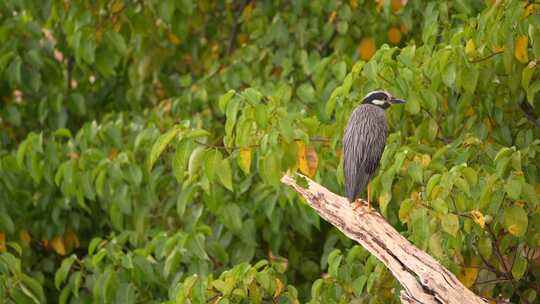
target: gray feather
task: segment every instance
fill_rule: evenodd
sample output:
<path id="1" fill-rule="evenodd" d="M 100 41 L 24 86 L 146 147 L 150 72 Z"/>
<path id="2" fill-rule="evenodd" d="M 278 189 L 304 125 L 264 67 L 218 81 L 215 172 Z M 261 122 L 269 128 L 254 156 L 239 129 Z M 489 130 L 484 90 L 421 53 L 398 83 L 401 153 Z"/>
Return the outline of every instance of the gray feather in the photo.
<path id="1" fill-rule="evenodd" d="M 352 203 L 362 193 L 373 176 L 377 168 L 385 146 L 387 137 L 387 125 L 384 110 L 379 107 L 368 104 L 362 104 L 355 109 L 350 118 L 343 139 L 345 188 L 347 196 Z"/>

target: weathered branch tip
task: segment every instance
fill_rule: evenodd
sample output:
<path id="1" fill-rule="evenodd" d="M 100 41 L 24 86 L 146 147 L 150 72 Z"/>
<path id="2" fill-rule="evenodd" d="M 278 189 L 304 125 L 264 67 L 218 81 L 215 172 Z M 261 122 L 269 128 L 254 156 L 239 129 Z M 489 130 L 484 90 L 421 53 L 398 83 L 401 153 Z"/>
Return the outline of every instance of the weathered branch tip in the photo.
<path id="1" fill-rule="evenodd" d="M 332 192 L 305 176 L 297 174 L 307 180 L 307 188 L 301 187 L 291 175 L 287 174 L 281 178 L 281 182 L 291 187 L 305 198 L 306 202 L 325 220 L 343 232 L 346 236 L 360 244 L 383 263 L 400 283 L 403 288 L 400 299 L 404 303 L 446 303 L 455 304 L 476 303 L 483 304 L 489 302 L 478 296 L 464 286 L 454 275 L 428 254 L 419 249 L 402 236 L 376 211 L 367 212 L 366 208 L 360 208 L 359 212 L 353 211 L 347 199 Z"/>

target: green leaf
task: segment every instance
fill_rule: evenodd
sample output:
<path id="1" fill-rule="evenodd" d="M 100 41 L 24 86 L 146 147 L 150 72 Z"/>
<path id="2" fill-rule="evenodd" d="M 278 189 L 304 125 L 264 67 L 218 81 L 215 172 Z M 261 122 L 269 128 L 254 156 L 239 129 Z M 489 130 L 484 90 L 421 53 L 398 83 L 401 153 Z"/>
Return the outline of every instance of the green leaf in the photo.
<path id="1" fill-rule="evenodd" d="M 337 278 L 338 276 L 338 271 L 341 264 L 341 261 L 343 257 L 339 249 L 335 249 L 329 254 L 328 259 L 328 263 L 329 269 L 328 267 L 328 272 L 332 277 Z"/>
<path id="2" fill-rule="evenodd" d="M 229 102 L 236 92 L 233 90 L 229 90 L 228 92 L 220 96 L 218 103 L 220 109 L 224 114 L 227 107 L 227 106 Z"/>
<path id="3" fill-rule="evenodd" d="M 491 257 L 493 250 L 491 239 L 487 237 L 482 237 L 478 242 L 478 249 L 483 258 L 487 260 Z"/>
<path id="4" fill-rule="evenodd" d="M 446 214 L 448 213 L 448 205 L 445 200 L 441 199 L 442 198 L 438 198 L 431 202 L 431 204 L 432 208 L 436 211 L 441 213 Z"/>
<path id="5" fill-rule="evenodd" d="M 61 265 L 60 267 L 55 274 L 54 283 L 56 288 L 60 290 L 60 285 L 64 282 L 68 275 L 72 265 L 76 258 L 76 256 L 75 255 L 71 255 L 71 256 L 63 260 Z"/>
<path id="6" fill-rule="evenodd" d="M 177 150 L 176 148 L 175 154 L 172 165 L 174 175 L 178 183 L 182 183 L 184 178 L 186 168 L 186 164 L 189 158 L 192 151 L 191 148 L 192 148 L 189 141 L 183 141 L 177 145 Z"/>
<path id="7" fill-rule="evenodd" d="M 21 274 L 20 278 L 22 283 L 28 288 L 38 301 L 38 303 L 43 303 L 46 301 L 45 296 L 45 294 L 42 286 L 40 282 L 35 278 L 29 276 L 25 274 Z"/>
<path id="8" fill-rule="evenodd" d="M 494 158 L 494 162 L 496 163 L 500 161 L 504 158 L 511 156 L 512 153 L 515 152 L 515 148 L 513 147 L 510 148 L 506 147 L 501 148 Z"/>
<path id="9" fill-rule="evenodd" d="M 32 291 L 23 284 L 18 284 L 19 287 L 24 294 L 25 295 L 33 301 L 33 303 L 39 304 L 41 303 L 34 293 L 32 293 Z M 26 301 L 22 302 L 19 303 L 26 303 Z M 17 300 L 16 302 L 18 302 Z"/>
<path id="10" fill-rule="evenodd" d="M 530 81 L 533 75 L 535 70 L 537 67 L 535 61 L 531 61 L 523 70 L 522 75 L 521 86 L 522 84 L 523 89 L 527 90 L 529 87 Z"/>
<path id="11" fill-rule="evenodd" d="M 227 157 L 226 159 L 222 159 L 219 163 L 216 169 L 217 169 L 217 174 L 220 181 L 222 185 L 226 188 L 231 191 L 233 191 L 232 178 L 232 173 L 230 161 Z"/>
<path id="12" fill-rule="evenodd" d="M 20 85 L 21 83 L 21 68 L 22 62 L 20 58 L 21 57 L 16 57 L 10 64 L 7 69 L 7 75 L 10 87 L 16 87 Z"/>
<path id="13" fill-rule="evenodd" d="M 523 257 L 518 253 L 516 256 L 515 260 L 513 263 L 512 271 L 512 275 L 514 279 L 519 280 L 523 277 L 527 269 L 528 263 L 527 259 Z"/>
<path id="14" fill-rule="evenodd" d="M 121 283 L 117 289 L 116 294 L 116 298 L 115 303 L 125 303 L 127 304 L 136 303 L 137 295 L 135 286 L 131 283 Z"/>
<path id="15" fill-rule="evenodd" d="M 420 110 L 420 103 L 417 96 L 412 96 L 412 97 L 408 99 L 405 105 L 405 109 L 409 114 L 414 115 L 418 114 Z"/>
<path id="16" fill-rule="evenodd" d="M 181 130 L 180 126 L 176 126 L 166 133 L 160 136 L 156 141 L 152 147 L 149 156 L 147 160 L 147 169 L 150 171 L 157 160 L 161 154 L 166 148 L 169 144 L 177 135 Z"/>
<path id="17" fill-rule="evenodd" d="M 201 137 L 206 137 L 211 135 L 209 132 L 203 129 L 193 129 L 184 133 L 182 137 L 184 139 L 196 138 Z"/>
<path id="18" fill-rule="evenodd" d="M 9 233 L 7 234 L 11 234 L 14 233 L 15 227 L 14 223 L 10 216 L 4 211 L 5 212 L 0 212 L 0 231 L 3 231 Z"/>
<path id="19" fill-rule="evenodd" d="M 409 221 L 409 217 L 412 209 L 413 209 L 414 205 L 413 201 L 409 199 L 405 199 L 407 200 L 402 201 L 400 205 L 399 214 L 399 218 L 402 223 L 406 223 Z"/>
<path id="20" fill-rule="evenodd" d="M 332 71 L 338 81 L 343 81 L 344 77 L 346 76 L 347 66 L 345 62 L 344 61 L 340 61 L 340 62 L 334 65 L 332 65 Z"/>
<path id="21" fill-rule="evenodd" d="M 444 231 L 456 237 L 459 230 L 459 219 L 457 215 L 448 213 L 442 216 L 441 219 L 442 227 Z"/>
<path id="22" fill-rule="evenodd" d="M 357 297 L 359 297 L 363 295 L 363 290 L 366 285 L 368 278 L 368 276 L 366 275 L 362 275 L 355 279 L 352 284 L 354 293 Z"/>
<path id="23" fill-rule="evenodd" d="M 192 178 L 197 174 L 199 173 L 199 169 L 202 167 L 204 159 L 204 155 L 206 154 L 207 150 L 207 149 L 201 146 L 199 146 L 193 150 L 190 156 L 188 164 L 188 170 L 190 178 Z"/>
<path id="24" fill-rule="evenodd" d="M 216 170 L 217 170 L 222 161 L 222 157 L 221 152 L 220 152 L 216 149 L 212 150 L 214 151 L 208 151 L 205 162 L 204 167 L 205 172 L 206 176 L 211 183 L 214 179 Z"/>
<path id="25" fill-rule="evenodd" d="M 431 194 L 434 187 L 434 186 L 438 185 L 441 179 L 442 174 L 435 174 L 431 176 L 426 185 L 426 194 L 428 198 L 431 198 Z"/>
<path id="26" fill-rule="evenodd" d="M 253 88 L 248 88 L 242 92 L 242 94 L 251 105 L 255 105 L 259 104 L 263 96 L 259 91 Z"/>
<path id="27" fill-rule="evenodd" d="M 306 103 L 312 103 L 316 101 L 315 91 L 313 87 L 310 83 L 306 82 L 306 83 L 301 84 L 298 88 L 296 92 L 301 100 Z"/>
<path id="28" fill-rule="evenodd" d="M 111 44 L 112 45 L 113 45 L 117 52 L 118 52 L 122 55 L 125 55 L 127 52 L 127 46 L 125 41 L 122 35 L 119 33 L 112 31 L 107 31 L 105 34 L 105 38 L 106 42 Z"/>
<path id="29" fill-rule="evenodd" d="M 511 199 L 515 200 L 519 200 L 520 196 L 522 189 L 522 182 L 514 178 L 510 178 L 504 186 L 505 191 Z"/>
<path id="30" fill-rule="evenodd" d="M 235 232 L 239 232 L 242 228 L 242 214 L 241 210 L 237 204 L 231 203 L 233 204 L 229 204 L 225 205 L 221 211 L 222 217 L 223 217 L 223 221 L 226 227 Z"/>
<path id="31" fill-rule="evenodd" d="M 175 272 L 177 268 L 180 263 L 180 260 L 182 256 L 178 248 L 175 248 L 171 254 L 170 253 L 165 262 L 163 275 L 164 273 L 165 277 L 169 277 L 169 275 Z"/>
<path id="32" fill-rule="evenodd" d="M 519 206 L 514 205 L 505 208 L 503 217 L 504 219 L 504 226 L 506 230 L 516 237 L 520 237 L 524 235 L 527 230 L 528 222 L 528 217 L 526 212 L 523 208 Z"/>
<path id="33" fill-rule="evenodd" d="M 24 162 L 25 156 L 27 152 L 29 145 L 30 142 L 28 140 L 24 140 L 19 146 L 16 157 L 17 163 L 18 164 L 20 168 L 24 168 Z"/>
<path id="34" fill-rule="evenodd" d="M 540 80 L 535 80 L 532 85 L 530 85 L 526 91 L 527 93 L 527 100 L 533 107 L 535 98 L 537 92 L 540 91 Z"/>

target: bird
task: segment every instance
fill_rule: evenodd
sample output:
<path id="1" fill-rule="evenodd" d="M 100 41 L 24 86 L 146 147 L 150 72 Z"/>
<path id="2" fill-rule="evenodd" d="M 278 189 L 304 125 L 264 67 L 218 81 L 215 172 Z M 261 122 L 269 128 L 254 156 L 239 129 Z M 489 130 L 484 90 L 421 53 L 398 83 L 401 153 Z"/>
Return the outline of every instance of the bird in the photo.
<path id="1" fill-rule="evenodd" d="M 384 90 L 375 90 L 367 94 L 362 100 L 361 104 L 357 106 L 350 116 L 348 123 L 343 136 L 343 163 L 345 186 L 345 191 L 348 199 L 353 205 L 353 210 L 357 210 L 361 205 L 362 199 L 358 198 L 367 186 L 367 199 L 368 211 L 371 211 L 371 187 L 370 183 L 377 169 L 386 144 L 388 129 L 385 112 L 391 105 L 405 103 L 405 100 L 394 97 L 388 92 Z"/>

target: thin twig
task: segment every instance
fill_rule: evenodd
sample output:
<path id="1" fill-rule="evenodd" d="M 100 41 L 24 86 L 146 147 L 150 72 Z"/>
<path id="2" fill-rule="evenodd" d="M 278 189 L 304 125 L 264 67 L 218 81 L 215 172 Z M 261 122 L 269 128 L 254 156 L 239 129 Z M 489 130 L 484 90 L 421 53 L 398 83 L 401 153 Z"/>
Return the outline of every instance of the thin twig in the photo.
<path id="1" fill-rule="evenodd" d="M 233 24 L 231 32 L 229 39 L 229 42 L 227 50 L 227 55 L 231 54 L 235 47 L 235 42 L 238 31 L 239 24 L 239 20 L 238 20 L 241 14 L 244 9 L 252 0 L 245 0 L 235 13 L 233 21 Z"/>
<path id="2" fill-rule="evenodd" d="M 495 266 L 490 263 L 484 258 L 482 254 L 479 253 L 479 255 L 482 261 L 489 270 L 493 272 L 496 276 L 501 277 L 506 277 L 506 275 L 502 272 L 497 269 L 496 268 Z"/>
<path id="3" fill-rule="evenodd" d="M 237 150 L 243 148 L 256 148 L 261 146 L 259 144 L 255 144 L 242 147 L 232 146 L 234 147 L 226 147 L 225 145 L 221 144 L 210 144 L 199 141 L 194 141 L 198 144 L 211 148 L 220 149 L 227 149 L 229 148 L 233 150 Z M 314 138 L 310 138 L 310 142 L 314 142 L 327 143 L 331 140 L 330 139 L 322 137 L 312 137 Z M 294 139 L 295 142 L 303 141 L 303 139 Z"/>
<path id="4" fill-rule="evenodd" d="M 511 280 L 507 278 L 497 278 L 495 279 L 487 280 L 485 281 L 477 282 L 473 285 L 479 285 L 483 284 L 496 283 Z"/>
<path id="5" fill-rule="evenodd" d="M 489 59 L 504 52 L 504 50 L 500 50 L 492 53 L 484 57 L 474 59 L 470 60 L 469 59 L 469 63 L 478 63 Z"/>
<path id="6" fill-rule="evenodd" d="M 511 279 L 512 283 L 514 284 L 513 280 L 513 276 L 511 272 L 508 269 L 501 252 L 498 240 L 489 224 L 486 224 L 487 229 L 492 239 L 492 241 L 495 245 L 495 252 L 505 272 L 505 276 L 509 279 Z"/>

